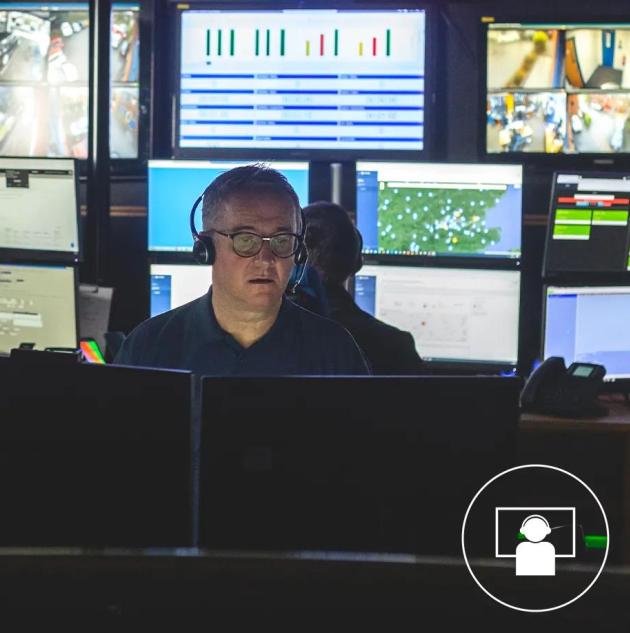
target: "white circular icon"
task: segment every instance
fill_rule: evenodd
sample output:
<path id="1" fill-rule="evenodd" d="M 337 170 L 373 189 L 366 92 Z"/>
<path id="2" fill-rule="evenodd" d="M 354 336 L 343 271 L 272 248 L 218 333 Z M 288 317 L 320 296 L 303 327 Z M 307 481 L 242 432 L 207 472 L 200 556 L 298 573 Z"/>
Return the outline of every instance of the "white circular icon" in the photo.
<path id="1" fill-rule="evenodd" d="M 541 464 L 529 464 L 508 469 L 496 475 L 482 486 L 469 504 L 462 524 L 461 541 L 465 563 L 476 584 L 491 598 L 503 606 L 516 610 L 535 613 L 552 611 L 567 606 L 581 597 L 591 588 L 601 574 L 608 556 L 610 542 L 608 521 L 601 503 L 591 488 L 577 476 L 559 467 Z M 572 585 L 572 576 L 565 574 L 565 564 L 576 562 L 582 551 L 580 545 L 585 542 L 582 522 L 588 519 L 606 534 L 598 537 L 600 543 L 604 543 L 585 569 L 592 570 L 592 577 L 583 573 Z M 475 566 L 479 562 L 469 558 L 469 549 L 475 546 L 484 558 L 504 559 L 500 570 L 490 582 L 476 573 Z M 560 592 L 553 588 L 560 585 L 560 579 L 564 583 Z M 543 606 L 536 608 L 537 594 Z M 492 527 L 494 532 L 491 539 L 488 533 Z M 539 494 L 540 504 L 533 502 Z M 519 605 L 520 595 L 526 596 Z M 554 505 L 547 505 L 550 498 Z"/>

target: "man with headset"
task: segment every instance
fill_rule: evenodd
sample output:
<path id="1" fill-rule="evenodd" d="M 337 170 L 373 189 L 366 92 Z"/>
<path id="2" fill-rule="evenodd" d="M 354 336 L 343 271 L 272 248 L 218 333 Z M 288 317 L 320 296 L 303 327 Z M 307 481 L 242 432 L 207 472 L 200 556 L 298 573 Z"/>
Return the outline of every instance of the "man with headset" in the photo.
<path id="1" fill-rule="evenodd" d="M 395 375 L 415 375 L 427 372 L 416 349 L 412 333 L 400 330 L 381 321 L 359 308 L 344 286 L 349 277 L 357 273 L 363 265 L 361 235 L 352 223 L 346 211 L 340 205 L 322 201 L 303 208 L 307 226 L 306 241 L 309 252 L 309 261 L 323 281 L 330 317 L 337 321 L 349 331 L 365 354 L 374 374 Z"/>
<path id="2" fill-rule="evenodd" d="M 115 359 L 116 364 L 183 369 L 206 375 L 360 375 L 369 373 L 363 355 L 348 332 L 336 323 L 313 314 L 287 300 L 284 295 L 294 265 L 304 267 L 308 258 L 304 237 L 306 228 L 296 193 L 283 175 L 263 165 L 249 165 L 230 170 L 217 177 L 193 206 L 190 221 L 193 238 L 193 254 L 198 263 L 212 264 L 212 285 L 207 294 L 185 305 L 150 319 L 137 326 L 125 341 Z M 195 210 L 202 200 L 203 231 L 197 233 L 194 220 Z"/>

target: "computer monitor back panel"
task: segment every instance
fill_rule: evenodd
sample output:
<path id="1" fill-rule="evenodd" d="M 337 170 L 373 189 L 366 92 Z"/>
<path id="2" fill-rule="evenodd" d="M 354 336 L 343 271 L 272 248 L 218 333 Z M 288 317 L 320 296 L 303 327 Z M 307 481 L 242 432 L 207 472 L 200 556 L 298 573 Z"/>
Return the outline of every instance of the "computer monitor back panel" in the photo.
<path id="1" fill-rule="evenodd" d="M 627 276 L 630 271 L 630 175 L 621 173 L 575 172 L 556 173 L 552 193 L 544 266 L 544 273 L 549 276 L 576 273 Z"/>
<path id="2" fill-rule="evenodd" d="M 518 381 L 511 378 L 399 378 L 332 378 L 206 379 L 203 385 L 201 436 L 201 545 L 222 548 L 303 549 L 347 549 L 363 551 L 460 552 L 460 524 L 473 494 L 491 476 L 513 464 L 517 421 Z"/>
<path id="3" fill-rule="evenodd" d="M 192 544 L 190 386 L 189 373 L 95 365 L 58 365 L 20 364 L 12 359 L 0 359 L 0 380 L 6 397 L 0 398 L 0 486 L 3 502 L 3 519 L 0 525 L 0 546 L 110 546 L 126 547 L 183 546 Z"/>
<path id="4" fill-rule="evenodd" d="M 79 256 L 79 232 L 77 190 L 78 186 L 75 160 L 58 159 L 6 158 L 0 157 L 0 255 L 20 255 L 27 258 L 73 261 Z"/>
<path id="5" fill-rule="evenodd" d="M 440 257 L 465 258 L 519 259 L 521 254 L 522 197 L 522 169 L 520 165 L 490 165 L 445 163 L 369 162 L 357 162 L 357 224 L 363 238 L 364 253 L 381 256 Z"/>
<path id="6" fill-rule="evenodd" d="M 199 161 L 161 160 L 149 161 L 148 182 L 148 245 L 150 251 L 175 252 L 190 252 L 192 248 L 192 239 L 189 220 L 191 209 L 195 201 L 216 177 L 232 168 L 257 162 L 256 158 L 244 161 Z M 301 206 L 307 205 L 309 201 L 309 166 L 308 162 L 286 161 L 265 161 L 266 165 L 279 171 L 285 176 L 296 192 Z M 195 218 L 197 230 L 202 230 L 202 206 L 199 205 Z"/>
<path id="7" fill-rule="evenodd" d="M 355 278 L 355 300 L 360 308 L 386 323 L 410 332 L 414 337 L 418 353 L 424 360 L 445 363 L 515 366 L 518 358 L 520 287 L 520 271 L 364 265 Z"/>
<path id="8" fill-rule="evenodd" d="M 630 314 L 630 286 L 575 286 L 571 287 L 550 286 L 546 287 L 543 326 L 543 357 L 558 356 L 563 357 L 567 366 L 573 362 L 595 363 L 604 365 L 607 371 L 604 380 L 608 382 L 625 381 L 630 380 L 630 332 L 628 328 L 628 314 Z"/>
<path id="9" fill-rule="evenodd" d="M 23 343 L 33 343 L 36 349 L 43 349 L 47 347 L 77 348 L 77 321 L 75 269 L 71 267 L 0 264 L 0 354 L 9 354 L 11 349 L 19 347 Z"/>

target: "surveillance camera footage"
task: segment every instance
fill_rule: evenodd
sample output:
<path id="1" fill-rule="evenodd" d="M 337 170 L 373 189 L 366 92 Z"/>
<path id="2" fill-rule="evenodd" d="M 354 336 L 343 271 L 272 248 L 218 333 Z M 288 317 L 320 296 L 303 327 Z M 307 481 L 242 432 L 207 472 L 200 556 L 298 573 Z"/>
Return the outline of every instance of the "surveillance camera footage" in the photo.
<path id="1" fill-rule="evenodd" d="M 0 156 L 40 156 L 86 158 L 88 137 L 89 22 L 87 4 L 70 4 L 46 5 L 35 3 L 4 3 L 0 11 Z M 112 158 L 135 158 L 138 154 L 139 35 L 138 28 L 138 7 L 133 5 L 115 5 L 112 12 L 110 70 L 111 82 L 110 153 Z"/>

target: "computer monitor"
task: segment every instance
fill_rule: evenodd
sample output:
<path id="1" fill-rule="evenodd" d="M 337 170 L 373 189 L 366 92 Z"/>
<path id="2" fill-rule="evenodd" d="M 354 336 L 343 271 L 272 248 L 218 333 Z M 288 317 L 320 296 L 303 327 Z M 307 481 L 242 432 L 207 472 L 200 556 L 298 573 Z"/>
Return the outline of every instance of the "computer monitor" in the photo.
<path id="1" fill-rule="evenodd" d="M 495 258 L 519 258 L 521 254 L 522 199 L 522 167 L 517 165 L 443 164 L 400 162 L 357 162 L 357 224 L 363 238 L 364 253 L 381 255 Z"/>
<path id="2" fill-rule="evenodd" d="M 410 332 L 414 337 L 418 353 L 424 360 L 438 363 L 507 367 L 515 367 L 518 359 L 520 290 L 520 271 L 365 265 L 355 277 L 355 300 L 360 308 L 391 325 Z"/>
<path id="3" fill-rule="evenodd" d="M 212 277 L 211 266 L 176 264 L 150 264 L 150 316 L 153 317 L 181 306 L 200 297 L 207 292 L 210 286 Z"/>
<path id="4" fill-rule="evenodd" d="M 40 0 L 36 2 L 3 2 L 0 6 L 0 156 L 38 156 L 88 158 L 89 34 L 90 30 L 88 4 L 84 2 L 69 2 L 47 3 Z M 113 3 L 111 20 L 110 59 L 111 100 L 110 121 L 110 154 L 112 158 L 138 158 L 140 33 L 139 4 L 131 3 Z"/>
<path id="5" fill-rule="evenodd" d="M 630 44 L 630 22 L 619 20 L 596 23 L 579 22 L 569 16 L 566 22 L 554 21 L 535 23 L 497 20 L 487 24 L 485 32 L 486 50 L 485 122 L 486 136 L 485 147 L 487 153 L 590 154 L 617 154 L 630 152 L 630 135 L 627 122 L 630 111 L 630 76 L 626 63 L 626 52 Z"/>
<path id="6" fill-rule="evenodd" d="M 39 259 L 72 261 L 78 258 L 80 251 L 78 197 L 78 179 L 75 161 L 66 159 L 0 158 L 0 255 Z"/>
<path id="7" fill-rule="evenodd" d="M 218 175 L 235 167 L 255 163 L 255 159 L 248 161 L 199 161 L 159 160 L 149 161 L 148 182 L 148 248 L 152 251 L 190 252 L 192 248 L 192 237 L 190 232 L 189 215 L 195 201 Z M 306 206 L 309 201 L 309 162 L 270 161 L 264 164 L 281 172 L 287 179 L 295 190 L 301 205 Z M 197 229 L 201 230 L 201 207 L 196 215 Z"/>
<path id="8" fill-rule="evenodd" d="M 576 173 L 566 172 L 555 174 L 552 193 L 544 263 L 544 274 L 549 275 L 565 273 L 627 273 L 630 269 L 630 174 L 614 173 Z"/>
<path id="9" fill-rule="evenodd" d="M 42 350 L 47 347 L 58 347 L 77 348 L 76 272 L 73 267 L 0 264 L 0 354 L 9 354 L 11 349 L 19 347 L 23 343 L 33 343 L 36 349 Z"/>
<path id="10" fill-rule="evenodd" d="M 0 383 L 7 396 L 0 399 L 0 475 L 3 510 L 0 525 L 0 546 L 56 546 L 147 547 L 192 545 L 191 454 L 191 373 L 98 365 L 61 363 L 56 365 L 0 358 Z"/>
<path id="11" fill-rule="evenodd" d="M 177 98 L 176 155 L 192 157 L 205 155 L 209 148 L 226 156 L 253 150 L 328 157 L 333 153 L 398 152 L 420 152 L 425 147 L 425 112 L 431 101 L 426 86 L 426 10 L 404 0 L 393 7 L 384 3 L 364 3 L 345 9 L 336 7 L 310 8 L 298 2 L 286 9 L 236 9 L 228 2 L 212 5 L 185 5 L 179 13 L 179 88 Z"/>
<path id="12" fill-rule="evenodd" d="M 576 362 L 603 364 L 607 371 L 604 380 L 610 382 L 630 379 L 630 333 L 627 316 L 630 312 L 630 286 L 547 286 L 545 296 L 543 327 L 543 355 L 545 359 L 551 356 L 563 357 L 566 365 Z"/>
<path id="13" fill-rule="evenodd" d="M 519 383 L 514 377 L 386 377 L 204 378 L 202 385 L 200 476 L 200 545 L 214 549 L 300 549 L 461 554 L 461 525 L 468 505 L 477 490 L 491 477 L 514 464 L 518 414 Z"/>

